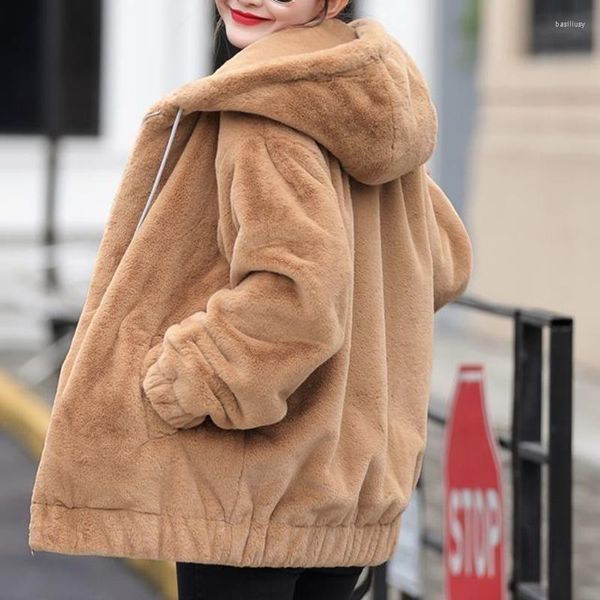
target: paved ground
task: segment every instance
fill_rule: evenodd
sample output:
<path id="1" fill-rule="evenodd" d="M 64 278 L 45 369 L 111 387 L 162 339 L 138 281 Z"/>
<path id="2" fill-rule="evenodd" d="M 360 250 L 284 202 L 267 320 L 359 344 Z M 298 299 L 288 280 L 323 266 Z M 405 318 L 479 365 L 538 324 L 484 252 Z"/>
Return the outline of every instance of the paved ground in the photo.
<path id="1" fill-rule="evenodd" d="M 145 580 L 128 568 L 120 560 L 104 557 L 65 556 L 53 553 L 37 552 L 32 556 L 27 544 L 27 530 L 29 519 L 29 505 L 35 467 L 29 455 L 8 435 L 0 434 L 0 470 L 2 481 L 0 488 L 0 598 L 6 600 L 158 600 L 159 596 Z"/>
<path id="2" fill-rule="evenodd" d="M 71 556 L 36 551 L 32 557 L 27 541 L 30 502 L 36 466 L 30 455 L 9 435 L 0 429 L 0 600 L 157 600 L 161 597 L 142 577 L 127 567 L 124 562 L 114 558 L 79 556 Z M 0 368 L 10 370 L 23 363 L 29 352 L 0 352 Z M 51 402 L 55 380 L 50 380 L 37 388 Z"/>
<path id="3" fill-rule="evenodd" d="M 0 431 L 0 556 L 1 600 L 69 600 L 157 598 L 156 594 L 141 577 L 131 572 L 119 560 L 97 557 L 73 557 L 41 553 L 31 556 L 26 541 L 29 504 L 35 466 L 14 440 Z M 597 436 L 600 426 L 600 406 L 597 401 L 600 384 L 600 377 L 575 370 L 574 481 L 575 599 L 580 600 L 597 600 L 600 595 L 600 506 L 596 500 L 600 495 L 600 440 Z M 510 419 L 511 343 L 497 345 L 465 336 L 460 326 L 465 308 L 449 307 L 437 327 L 431 402 L 446 404 L 451 394 L 458 363 L 476 361 L 485 363 L 488 410 L 496 432 L 507 430 Z M 45 341 L 38 324 L 29 317 L 12 314 L 0 305 L 0 368 L 36 379 L 44 365 L 30 363 L 27 370 L 17 371 Z M 427 524 L 441 532 L 441 471 L 442 441 L 440 429 L 433 424 L 429 434 L 428 451 L 424 467 Z M 427 550 L 425 557 L 427 579 L 425 585 L 427 600 L 442 600 L 441 556 Z M 52 402 L 55 379 L 35 383 L 34 389 Z M 509 454 L 503 453 L 506 507 L 510 506 Z M 507 568 L 510 573 L 510 557 L 507 557 Z M 390 593 L 390 600 L 398 597 Z"/>

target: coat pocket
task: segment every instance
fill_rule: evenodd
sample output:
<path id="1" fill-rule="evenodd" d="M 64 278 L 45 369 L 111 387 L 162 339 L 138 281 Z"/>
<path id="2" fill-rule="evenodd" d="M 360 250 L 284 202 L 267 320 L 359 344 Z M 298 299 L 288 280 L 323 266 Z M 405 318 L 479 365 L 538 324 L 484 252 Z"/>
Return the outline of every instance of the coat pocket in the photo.
<path id="1" fill-rule="evenodd" d="M 165 421 L 155 410 L 146 394 L 142 385 L 148 370 L 158 357 L 162 349 L 162 335 L 156 335 L 151 340 L 150 344 L 142 361 L 142 366 L 139 378 L 139 388 L 143 407 L 148 439 L 158 439 L 175 433 L 179 430 Z"/>

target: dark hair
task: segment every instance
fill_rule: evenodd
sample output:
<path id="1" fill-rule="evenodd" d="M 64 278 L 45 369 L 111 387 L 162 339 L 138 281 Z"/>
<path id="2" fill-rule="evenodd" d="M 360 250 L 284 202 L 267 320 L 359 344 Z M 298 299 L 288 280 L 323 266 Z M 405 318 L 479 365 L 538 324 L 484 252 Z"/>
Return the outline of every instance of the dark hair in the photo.
<path id="1" fill-rule="evenodd" d="M 292 27 L 311 27 L 316 26 L 322 23 L 325 19 L 329 8 L 329 4 L 330 0 L 324 0 L 323 7 L 318 16 L 318 20 L 314 21 L 310 21 L 306 24 L 302 24 L 291 26 Z M 221 17 L 219 15 L 215 28 L 213 38 L 213 45 L 216 44 L 217 38 L 219 32 L 222 28 L 224 23 Z M 349 0 L 348 4 L 352 1 Z"/>

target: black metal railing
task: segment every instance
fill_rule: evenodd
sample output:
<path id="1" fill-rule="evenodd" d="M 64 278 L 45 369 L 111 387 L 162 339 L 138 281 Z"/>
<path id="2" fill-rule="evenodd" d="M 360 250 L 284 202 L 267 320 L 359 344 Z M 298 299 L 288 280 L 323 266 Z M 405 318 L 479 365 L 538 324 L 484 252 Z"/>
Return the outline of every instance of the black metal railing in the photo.
<path id="1" fill-rule="evenodd" d="M 501 449 L 511 454 L 512 492 L 512 571 L 507 585 L 513 600 L 572 600 L 572 456 L 573 318 L 544 310 L 519 307 L 489 302 L 472 296 L 464 295 L 451 304 L 511 319 L 514 327 L 512 428 L 511 437 L 497 436 L 496 441 Z M 373 600 L 388 600 L 386 577 L 387 562 L 375 568 L 373 580 Z M 422 533 L 422 544 L 443 553 L 443 540 L 439 534 L 426 528 Z M 429 411 L 429 421 L 445 428 L 447 416 L 432 406 Z M 548 404 L 544 412 L 542 379 L 544 374 L 544 358 L 547 358 Z M 545 329 L 548 333 L 548 352 L 544 352 L 543 335 Z M 542 559 L 545 552 L 547 573 L 542 572 Z M 544 414 L 547 419 L 547 435 L 544 439 Z M 408 600 L 412 598 L 403 593 L 402 598 Z M 544 481 L 543 469 L 548 470 Z M 544 499 L 547 509 L 543 511 Z"/>

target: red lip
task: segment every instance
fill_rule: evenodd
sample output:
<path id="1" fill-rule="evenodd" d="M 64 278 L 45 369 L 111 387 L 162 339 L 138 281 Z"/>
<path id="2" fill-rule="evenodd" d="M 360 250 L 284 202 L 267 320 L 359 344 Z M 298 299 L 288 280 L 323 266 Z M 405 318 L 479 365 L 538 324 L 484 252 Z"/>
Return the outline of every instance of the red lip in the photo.
<path id="1" fill-rule="evenodd" d="M 272 19 L 263 18 L 253 14 L 240 11 L 230 8 L 233 19 L 238 22 L 249 25 L 253 25 L 265 22 L 266 21 L 271 21 Z"/>

